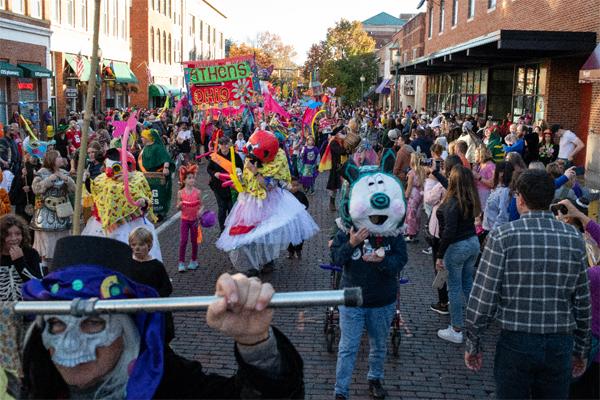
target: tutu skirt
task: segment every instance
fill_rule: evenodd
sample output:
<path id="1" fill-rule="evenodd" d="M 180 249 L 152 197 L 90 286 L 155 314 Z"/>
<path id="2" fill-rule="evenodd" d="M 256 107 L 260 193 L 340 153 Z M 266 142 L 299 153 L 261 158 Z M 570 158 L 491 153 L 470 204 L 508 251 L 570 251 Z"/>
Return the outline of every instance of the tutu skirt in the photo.
<path id="1" fill-rule="evenodd" d="M 81 234 L 89 236 L 97 236 L 111 238 L 122 242 L 126 244 L 129 244 L 128 238 L 130 233 L 137 227 L 142 226 L 151 232 L 153 236 L 153 245 L 150 251 L 150 256 L 162 262 L 162 256 L 157 234 L 153 224 L 143 218 L 137 218 L 121 225 L 116 229 L 108 234 L 103 230 L 102 225 L 95 217 L 90 217 L 84 229 Z"/>
<path id="2" fill-rule="evenodd" d="M 241 271 L 259 267 L 277 258 L 282 250 L 287 249 L 289 244 L 297 245 L 315 235 L 320 230 L 318 226 L 302 204 L 287 190 L 277 188 L 268 192 L 267 199 L 261 200 L 244 192 L 239 194 L 237 201 L 225 222 L 225 229 L 216 243 L 217 248 L 229 253 L 232 264 Z M 230 235 L 231 228 L 238 226 L 255 227 L 245 234 Z"/>

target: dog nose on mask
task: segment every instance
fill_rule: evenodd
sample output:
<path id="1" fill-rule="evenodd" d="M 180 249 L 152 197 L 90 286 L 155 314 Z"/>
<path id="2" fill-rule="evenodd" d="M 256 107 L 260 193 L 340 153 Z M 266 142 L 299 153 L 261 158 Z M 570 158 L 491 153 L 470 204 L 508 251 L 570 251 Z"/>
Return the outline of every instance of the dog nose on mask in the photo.
<path id="1" fill-rule="evenodd" d="M 372 207 L 379 210 L 388 208 L 390 204 L 390 199 L 388 195 L 384 193 L 376 193 L 371 196 L 370 202 Z"/>

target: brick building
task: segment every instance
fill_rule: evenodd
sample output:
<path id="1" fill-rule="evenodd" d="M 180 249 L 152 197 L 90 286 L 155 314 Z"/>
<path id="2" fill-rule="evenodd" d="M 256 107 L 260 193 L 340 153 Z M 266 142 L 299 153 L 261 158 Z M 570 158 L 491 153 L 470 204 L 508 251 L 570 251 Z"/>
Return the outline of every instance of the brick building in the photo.
<path id="1" fill-rule="evenodd" d="M 179 96 L 185 88 L 182 62 L 194 59 L 215 59 L 224 57 L 224 37 L 223 28 L 225 16 L 206 0 L 131 0 L 133 5 L 131 40 L 132 38 L 133 71 L 139 80 L 139 90 L 131 96 L 132 104 L 141 107 L 161 107 L 168 95 Z M 141 24 L 134 21 L 148 21 Z"/>
<path id="2" fill-rule="evenodd" d="M 0 123 L 5 124 L 9 122 L 13 113 L 18 112 L 30 119 L 36 127 L 44 131 L 44 126 L 40 122 L 40 118 L 48 107 L 51 73 L 50 66 L 50 34 L 49 23 L 45 19 L 41 0 L 36 1 L 14 0 L 0 0 Z"/>
<path id="3" fill-rule="evenodd" d="M 382 12 L 366 20 L 361 22 L 363 28 L 367 34 L 375 40 L 376 44 L 375 48 L 379 49 L 389 42 L 393 36 L 397 33 L 407 20 L 413 16 L 412 14 L 400 14 L 400 19 L 384 12 Z"/>
<path id="4" fill-rule="evenodd" d="M 57 119 L 63 118 L 72 111 L 82 111 L 85 107 L 87 92 L 87 83 L 90 77 L 93 33 L 94 2 L 87 0 L 56 0 L 52 1 L 44 1 L 46 19 L 50 21 L 52 33 L 51 44 L 53 68 L 56 72 L 53 83 L 52 100 L 55 104 Z M 138 80 L 129 68 L 132 60 L 129 17 L 131 4 L 129 0 L 103 0 L 101 4 L 99 32 L 99 64 L 97 68 L 96 90 L 94 96 L 94 110 L 98 111 L 116 107 L 121 108 L 128 107 L 130 94 Z M 84 68 L 78 72 L 77 66 L 80 60 Z"/>
<path id="5" fill-rule="evenodd" d="M 501 1 L 491 0 L 429 0 L 422 18 L 424 31 L 424 50 L 422 55 L 408 53 L 402 56 L 399 69 L 401 75 L 420 75 L 426 77 L 427 83 L 418 87 L 426 97 L 426 108 L 429 113 L 448 111 L 466 114 L 478 114 L 501 121 L 509 113 L 514 120 L 525 113 L 536 119 L 544 119 L 549 123 L 558 123 L 576 132 L 585 143 L 590 129 L 600 132 L 600 115 L 598 111 L 600 100 L 599 77 L 588 71 L 580 84 L 580 71 L 600 41 L 600 2 L 593 0 L 570 1 L 522 0 Z M 403 46 L 420 46 L 420 39 L 403 41 Z M 575 162 L 582 164 L 586 155 L 581 153 Z M 594 63 L 590 61 L 592 71 Z"/>

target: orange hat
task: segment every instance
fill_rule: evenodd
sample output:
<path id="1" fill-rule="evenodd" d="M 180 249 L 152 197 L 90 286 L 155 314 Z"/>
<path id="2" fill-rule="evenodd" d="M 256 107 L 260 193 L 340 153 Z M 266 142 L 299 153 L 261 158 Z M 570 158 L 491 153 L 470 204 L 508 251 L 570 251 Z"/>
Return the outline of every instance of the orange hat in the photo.
<path id="1" fill-rule="evenodd" d="M 183 182 L 186 176 L 191 173 L 195 175 L 197 173 L 198 167 L 196 164 L 192 164 L 188 166 L 181 166 L 179 170 L 179 180 L 183 185 Z"/>

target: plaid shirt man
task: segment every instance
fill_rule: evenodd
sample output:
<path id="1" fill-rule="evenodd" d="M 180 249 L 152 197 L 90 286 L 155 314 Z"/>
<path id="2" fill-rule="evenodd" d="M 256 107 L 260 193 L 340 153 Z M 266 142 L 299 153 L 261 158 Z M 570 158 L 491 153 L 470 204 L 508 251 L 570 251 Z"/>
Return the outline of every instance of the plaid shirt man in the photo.
<path id="1" fill-rule="evenodd" d="M 557 221 L 549 211 L 532 211 L 521 215 L 521 219 L 503 225 L 490 233 L 475 279 L 467 309 L 467 352 L 477 355 L 480 351 L 480 336 L 492 318 L 497 319 L 502 329 L 533 334 L 566 334 L 575 336 L 573 354 L 585 358 L 590 346 L 590 331 L 591 311 L 588 279 L 586 274 L 587 264 L 585 244 L 581 235 L 573 226 Z"/>

